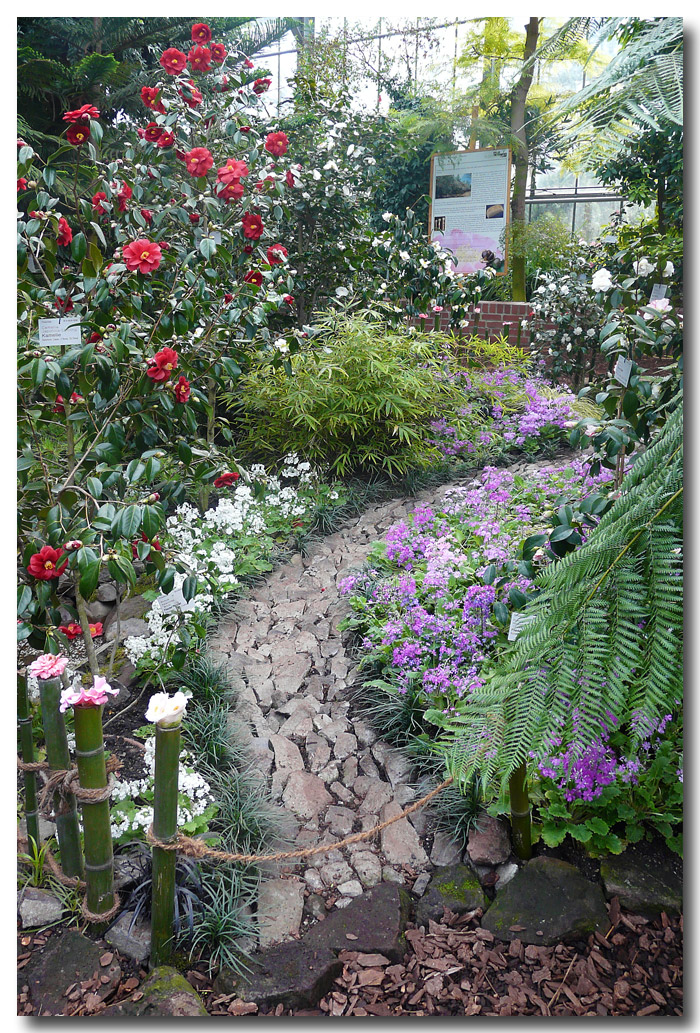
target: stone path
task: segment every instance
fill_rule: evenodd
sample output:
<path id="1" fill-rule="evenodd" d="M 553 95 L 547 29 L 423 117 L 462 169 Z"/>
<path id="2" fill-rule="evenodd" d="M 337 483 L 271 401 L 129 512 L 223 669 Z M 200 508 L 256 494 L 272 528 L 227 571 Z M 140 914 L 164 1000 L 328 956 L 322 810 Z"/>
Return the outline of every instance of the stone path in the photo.
<path id="1" fill-rule="evenodd" d="M 353 713 L 348 691 L 355 677 L 355 665 L 344 648 L 338 625 L 350 608 L 336 589 L 339 581 L 365 560 L 372 544 L 421 502 L 437 502 L 454 483 L 412 498 L 395 500 L 371 509 L 317 545 L 308 557 L 297 555 L 271 575 L 247 599 L 237 602 L 233 617 L 221 624 L 209 647 L 227 661 L 237 676 L 240 701 L 238 716 L 246 718 L 252 729 L 250 745 L 262 775 L 270 776 L 273 795 L 294 818 L 297 847 L 332 843 L 393 816 L 417 796 L 407 783 L 410 767 L 405 755 L 378 739 L 368 724 Z M 299 928 L 307 888 L 307 912 L 324 913 L 332 897 L 341 909 L 367 888 L 382 882 L 404 882 L 401 865 L 409 865 L 416 873 L 432 867 L 421 838 L 427 819 L 423 809 L 387 828 L 381 836 L 303 861 L 290 878 L 267 880 L 262 889 L 259 908 L 272 916 L 262 927 L 261 945 L 278 940 Z"/>

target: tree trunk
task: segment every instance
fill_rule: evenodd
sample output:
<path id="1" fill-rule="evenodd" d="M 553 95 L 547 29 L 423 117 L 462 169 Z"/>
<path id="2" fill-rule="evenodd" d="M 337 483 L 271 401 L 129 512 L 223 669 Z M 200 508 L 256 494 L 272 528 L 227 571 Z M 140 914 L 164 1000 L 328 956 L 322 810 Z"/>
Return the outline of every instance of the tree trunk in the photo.
<path id="1" fill-rule="evenodd" d="M 661 172 L 659 175 L 657 189 L 657 209 L 658 233 L 664 233 L 665 231 L 663 212 L 665 197 L 665 177 Z"/>
<path id="2" fill-rule="evenodd" d="M 533 79 L 534 62 L 523 70 L 511 94 L 511 133 L 514 138 L 513 159 L 515 172 L 511 204 L 511 238 L 517 241 L 525 222 L 527 172 L 529 160 L 527 134 L 525 126 L 525 112 L 528 93 Z M 525 275 L 526 262 L 524 253 L 516 253 L 511 261 L 512 277 L 512 300 L 518 302 L 526 302 Z M 526 37 L 523 58 L 524 62 L 528 61 L 536 50 L 539 32 L 539 18 L 530 18 L 526 27 Z M 513 250 L 521 251 L 519 247 Z"/>

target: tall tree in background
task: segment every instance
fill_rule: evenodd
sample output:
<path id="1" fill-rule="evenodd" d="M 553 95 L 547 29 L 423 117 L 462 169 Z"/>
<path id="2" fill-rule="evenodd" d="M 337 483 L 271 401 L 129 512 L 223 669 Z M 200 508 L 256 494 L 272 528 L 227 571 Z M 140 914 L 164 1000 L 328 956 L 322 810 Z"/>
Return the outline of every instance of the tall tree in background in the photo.
<path id="1" fill-rule="evenodd" d="M 512 234 L 517 235 L 519 226 L 525 225 L 527 172 L 529 160 L 528 139 L 525 117 L 527 99 L 534 73 L 534 62 L 530 60 L 536 51 L 539 33 L 540 19 L 533 17 L 527 22 L 523 62 L 523 68 L 511 94 L 511 133 L 513 140 L 513 155 L 514 173 L 511 203 L 511 216 Z M 526 301 L 525 270 L 525 254 L 515 254 L 511 263 L 512 277 L 512 301 Z"/>

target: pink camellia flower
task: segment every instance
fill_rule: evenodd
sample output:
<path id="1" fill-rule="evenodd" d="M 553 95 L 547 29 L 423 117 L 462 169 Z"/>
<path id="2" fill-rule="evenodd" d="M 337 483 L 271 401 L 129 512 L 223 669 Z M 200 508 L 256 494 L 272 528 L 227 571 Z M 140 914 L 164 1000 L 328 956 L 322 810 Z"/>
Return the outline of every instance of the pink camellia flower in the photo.
<path id="1" fill-rule="evenodd" d="M 220 43 L 213 43 L 210 48 L 212 60 L 216 63 L 219 64 L 223 63 L 227 55 L 226 47 Z"/>
<path id="2" fill-rule="evenodd" d="M 68 662 L 67 658 L 60 655 L 55 655 L 47 653 L 39 656 L 28 666 L 28 673 L 34 677 L 44 679 L 58 677 L 63 673 Z"/>
<path id="3" fill-rule="evenodd" d="M 443 306 L 435 305 L 432 307 L 432 311 L 437 314 L 437 313 L 441 313 L 443 310 Z"/>
<path id="4" fill-rule="evenodd" d="M 667 298 L 661 298 L 650 302 L 646 307 L 652 309 L 661 314 L 672 311 L 672 306 L 670 302 Z M 653 318 L 653 314 L 649 312 L 644 312 L 644 320 L 649 320 Z"/>
<path id="5" fill-rule="evenodd" d="M 92 687 L 81 686 L 77 692 L 72 689 L 66 689 L 61 694 L 59 710 L 62 714 L 71 706 L 100 706 L 108 701 L 108 694 L 117 695 L 120 689 L 114 689 L 109 685 L 104 677 L 96 676 Z"/>
<path id="6" fill-rule="evenodd" d="M 426 319 L 428 318 L 428 314 L 426 313 L 419 313 L 417 318 Z"/>
<path id="7" fill-rule="evenodd" d="M 144 275 L 153 273 L 159 268 L 162 258 L 160 245 L 145 238 L 140 238 L 122 248 L 122 254 L 128 270 L 133 271 L 137 270 Z"/>
<path id="8" fill-rule="evenodd" d="M 267 260 L 270 265 L 274 265 L 281 264 L 288 255 L 287 249 L 279 243 L 270 246 L 267 250 Z"/>
<path id="9" fill-rule="evenodd" d="M 83 122 L 88 118 L 95 119 L 99 119 L 100 113 L 98 109 L 92 105 L 85 103 L 82 107 L 76 110 L 67 112 L 63 115 L 63 120 L 70 123 Z"/>
<path id="10" fill-rule="evenodd" d="M 197 147 L 185 153 L 185 162 L 188 172 L 195 177 L 200 177 L 205 175 L 207 171 L 211 169 L 213 165 L 213 158 L 209 150 L 203 147 Z"/>
<path id="11" fill-rule="evenodd" d="M 265 143 L 265 149 L 271 154 L 276 157 L 280 157 L 285 154 L 288 148 L 289 144 L 288 138 L 284 132 L 280 131 L 268 134 Z"/>
<path id="12" fill-rule="evenodd" d="M 184 69 L 187 62 L 187 58 L 185 54 L 177 49 L 172 47 L 165 50 L 160 59 L 160 64 L 168 74 L 175 75 Z"/>

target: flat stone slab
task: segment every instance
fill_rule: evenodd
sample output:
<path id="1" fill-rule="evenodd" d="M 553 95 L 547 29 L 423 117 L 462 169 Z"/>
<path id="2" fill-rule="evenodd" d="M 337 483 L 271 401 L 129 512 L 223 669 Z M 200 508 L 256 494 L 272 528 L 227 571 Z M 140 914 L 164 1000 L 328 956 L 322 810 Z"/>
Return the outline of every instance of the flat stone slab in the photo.
<path id="1" fill-rule="evenodd" d="M 258 904 L 259 939 L 261 948 L 281 942 L 298 933 L 303 913 L 304 898 L 303 891 L 303 883 L 289 879 L 272 879 L 261 883 L 259 891 Z"/>
<path id="2" fill-rule="evenodd" d="M 169 966 L 157 966 L 140 988 L 143 995 L 138 1001 L 129 1001 L 117 1004 L 105 1010 L 101 1016 L 116 1017 L 141 1016 L 196 1017 L 207 1016 L 207 1012 L 199 995 L 181 973 Z"/>
<path id="3" fill-rule="evenodd" d="M 518 939 L 525 944 L 549 945 L 583 939 L 596 930 L 604 934 L 610 925 L 601 888 L 588 881 L 575 866 L 554 858 L 543 856 L 528 861 L 499 893 L 482 920 L 481 925 L 500 940 Z"/>
<path id="4" fill-rule="evenodd" d="M 323 921 L 312 927 L 301 940 L 304 945 L 313 948 L 323 948 L 334 951 L 351 950 L 366 953 L 380 953 L 397 962 L 403 958 L 406 948 L 404 932 L 409 917 L 411 905 L 408 893 L 396 884 L 382 883 L 355 898 L 347 907 L 332 913 Z"/>
<path id="5" fill-rule="evenodd" d="M 63 992 L 73 983 L 91 980 L 96 972 L 109 978 L 96 992 L 103 998 L 120 982 L 122 970 L 115 958 L 106 967 L 99 963 L 106 950 L 73 929 L 67 929 L 60 934 L 52 936 L 45 948 L 40 953 L 33 953 L 25 968 L 18 973 L 18 980 L 21 985 L 28 984 L 35 1015 L 63 1015 L 68 1002 Z"/>
<path id="6" fill-rule="evenodd" d="M 45 926 L 61 920 L 63 912 L 63 906 L 60 900 L 47 890 L 29 886 L 24 889 L 19 895 L 19 911 L 22 928 L 35 928 Z"/>
<path id="7" fill-rule="evenodd" d="M 674 870 L 670 862 L 656 861 L 653 867 L 626 852 L 620 855 L 607 857 L 601 863 L 600 873 L 607 899 L 617 895 L 622 906 L 635 913 L 652 917 L 663 911 L 676 914 L 682 912 L 683 902 L 683 889 L 682 880 Z"/>
<path id="8" fill-rule="evenodd" d="M 441 921 L 444 907 L 457 914 L 481 907 L 484 911 L 488 908 L 489 902 L 473 869 L 466 865 L 456 864 L 449 866 L 444 866 L 432 876 L 426 890 L 416 905 L 416 924 L 428 927 L 428 920 Z"/>
<path id="9" fill-rule="evenodd" d="M 329 948 L 308 946 L 303 941 L 279 945 L 258 956 L 247 959 L 251 972 L 238 975 L 225 968 L 217 976 L 213 985 L 213 993 L 218 994 L 236 993 L 242 1000 L 260 1005 L 276 1006 L 281 1003 L 287 1008 L 312 1008 L 331 989 L 334 979 L 342 973 L 343 964 Z"/>
<path id="10" fill-rule="evenodd" d="M 381 833 L 381 849 L 389 863 L 424 865 L 428 863 L 428 858 L 421 844 L 416 831 L 407 819 L 403 818 L 384 829 Z M 389 802 L 382 807 L 380 814 L 381 823 L 403 812 L 401 806 L 395 802 Z"/>
<path id="11" fill-rule="evenodd" d="M 105 935 L 105 940 L 126 956 L 131 958 L 138 962 L 142 962 L 150 954 L 151 938 L 150 922 L 137 921 L 132 927 L 133 912 L 125 911 L 119 917 Z"/>
<path id="12" fill-rule="evenodd" d="M 302 818 L 311 819 L 315 817 L 333 803 L 333 797 L 328 793 L 322 780 L 316 775 L 303 771 L 292 771 L 287 782 L 283 795 L 284 804 L 296 814 Z"/>

